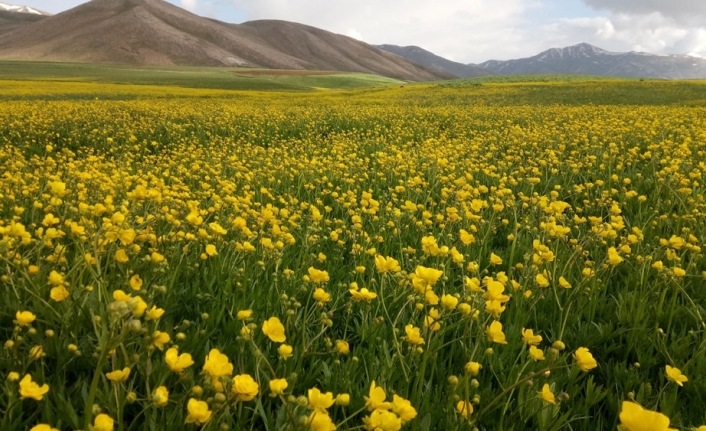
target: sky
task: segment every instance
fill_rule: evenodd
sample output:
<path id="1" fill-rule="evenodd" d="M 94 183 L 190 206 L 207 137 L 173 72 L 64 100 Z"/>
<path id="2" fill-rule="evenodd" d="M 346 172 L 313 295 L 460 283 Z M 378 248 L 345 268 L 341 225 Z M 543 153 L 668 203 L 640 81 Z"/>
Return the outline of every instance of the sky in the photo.
<path id="1" fill-rule="evenodd" d="M 706 0 L 371 0 L 167 0 L 172 3 L 200 15 L 234 23 L 258 19 L 279 19 L 298 22 L 353 37 L 372 44 L 416 45 L 448 59 L 464 63 L 478 63 L 491 59 L 503 60 L 531 56 L 549 48 L 567 46 L 586 42 L 611 51 L 641 51 L 656 54 L 687 54 L 706 57 Z M 24 4 L 50 12 L 57 13 L 85 2 L 85 0 L 25 0 Z"/>

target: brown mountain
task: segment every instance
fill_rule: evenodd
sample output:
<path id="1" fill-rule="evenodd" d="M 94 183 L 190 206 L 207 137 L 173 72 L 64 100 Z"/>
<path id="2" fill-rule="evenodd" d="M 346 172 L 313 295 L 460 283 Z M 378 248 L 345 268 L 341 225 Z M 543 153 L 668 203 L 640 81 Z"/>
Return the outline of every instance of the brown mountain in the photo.
<path id="1" fill-rule="evenodd" d="M 162 0 L 92 0 L 73 9 L 0 34 L 0 58 L 147 65 L 222 66 L 236 66 L 304 70 L 324 70 L 371 73 L 412 81 L 423 81 L 452 78 L 453 76 L 439 70 L 422 66 L 404 58 L 351 38 L 308 26 L 284 21 L 253 21 L 238 25 L 200 17 Z"/>
<path id="2" fill-rule="evenodd" d="M 0 35 L 17 29 L 24 26 L 41 20 L 46 17 L 44 15 L 34 14 L 10 10 L 0 9 Z"/>

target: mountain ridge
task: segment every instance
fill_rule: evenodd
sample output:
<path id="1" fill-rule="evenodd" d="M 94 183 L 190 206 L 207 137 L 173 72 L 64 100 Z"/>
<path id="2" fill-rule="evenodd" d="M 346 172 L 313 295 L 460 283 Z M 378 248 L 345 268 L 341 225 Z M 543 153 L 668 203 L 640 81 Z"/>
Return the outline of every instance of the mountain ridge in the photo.
<path id="1" fill-rule="evenodd" d="M 38 15 L 46 16 L 50 16 L 53 14 L 38 9 L 27 6 L 20 6 L 9 4 L 0 1 L 0 11 L 6 11 L 20 13 L 24 13 Z"/>
<path id="2" fill-rule="evenodd" d="M 646 78 L 689 79 L 706 78 L 706 60 L 688 55 L 657 55 L 641 52 L 611 52 L 587 43 L 582 43 L 562 48 L 552 48 L 541 52 L 533 56 L 518 59 L 504 60 L 491 60 L 475 65 L 501 75 L 547 74 L 576 74 L 606 76 Z"/>
<path id="3" fill-rule="evenodd" d="M 253 21 L 241 24 L 231 24 L 198 16 L 162 0 L 93 0 L 69 10 L 11 30 L 0 33 L 0 58 L 147 65 L 232 66 L 302 70 L 324 70 L 371 73 L 409 81 L 427 81 L 454 78 L 445 72 L 425 67 L 352 38 L 301 24 L 275 20 Z M 293 49 L 293 40 L 300 45 L 297 50 Z"/>
<path id="4" fill-rule="evenodd" d="M 460 78 L 466 78 L 486 76 L 496 74 L 488 70 L 474 65 L 469 65 L 452 61 L 437 55 L 418 46 L 402 46 L 387 44 L 375 45 L 381 49 L 399 55 L 419 64 L 445 71 Z"/>

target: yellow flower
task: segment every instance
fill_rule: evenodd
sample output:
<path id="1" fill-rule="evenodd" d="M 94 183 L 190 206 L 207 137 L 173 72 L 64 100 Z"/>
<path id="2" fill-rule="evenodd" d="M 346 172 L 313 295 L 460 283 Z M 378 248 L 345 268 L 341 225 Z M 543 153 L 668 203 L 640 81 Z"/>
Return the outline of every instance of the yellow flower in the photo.
<path id="1" fill-rule="evenodd" d="M 413 345 L 420 345 L 425 343 L 424 339 L 420 336 L 420 328 L 415 327 L 411 324 L 405 325 L 405 330 L 407 337 L 408 342 Z"/>
<path id="2" fill-rule="evenodd" d="M 389 402 L 385 402 L 386 394 L 383 388 L 376 386 L 375 380 L 373 380 L 370 387 L 368 396 L 364 396 L 368 410 L 387 410 L 391 408 L 391 404 Z"/>
<path id="3" fill-rule="evenodd" d="M 286 341 L 285 328 L 277 317 L 272 317 L 264 322 L 262 326 L 262 330 L 265 335 L 272 341 L 281 343 Z"/>
<path id="4" fill-rule="evenodd" d="M 32 431 L 59 431 L 58 429 L 54 428 L 49 425 L 45 424 L 38 424 L 36 425 L 29 430 Z"/>
<path id="5" fill-rule="evenodd" d="M 535 276 L 535 280 L 538 286 L 542 288 L 546 288 L 550 285 L 549 281 L 546 276 L 540 273 Z"/>
<path id="6" fill-rule="evenodd" d="M 479 373 L 482 366 L 479 362 L 469 361 L 464 367 L 465 371 L 472 376 L 477 376 Z"/>
<path id="7" fill-rule="evenodd" d="M 534 346 L 530 346 L 529 351 L 530 356 L 536 361 L 544 360 L 545 356 L 543 350 L 540 349 Z"/>
<path id="8" fill-rule="evenodd" d="M 386 410 L 374 410 L 369 417 L 363 419 L 367 431 L 398 431 L 401 429 L 402 425 L 401 419 L 393 413 Z"/>
<path id="9" fill-rule="evenodd" d="M 121 370 L 117 370 L 107 373 L 106 372 L 106 377 L 111 381 L 115 383 L 125 382 L 129 377 L 131 371 L 129 367 L 125 367 L 125 368 Z"/>
<path id="10" fill-rule="evenodd" d="M 61 274 L 54 270 L 52 270 L 48 277 L 48 280 L 49 284 L 56 286 L 62 285 L 64 282 L 64 278 Z"/>
<path id="11" fill-rule="evenodd" d="M 206 254 L 211 257 L 213 257 L 217 255 L 218 253 L 215 245 L 211 244 L 208 244 L 205 249 Z"/>
<path id="12" fill-rule="evenodd" d="M 442 296 L 441 300 L 441 304 L 443 308 L 448 310 L 452 310 L 456 309 L 456 307 L 459 301 L 457 298 L 451 295 L 447 294 L 446 294 Z"/>
<path id="13" fill-rule="evenodd" d="M 143 284 L 143 280 L 141 278 L 137 273 L 130 278 L 129 283 L 132 290 L 138 291 L 140 290 Z"/>
<path id="14" fill-rule="evenodd" d="M 230 362 L 228 357 L 217 349 L 211 349 L 206 358 L 203 370 L 207 372 L 213 379 L 221 376 L 230 376 L 233 371 L 233 366 Z"/>
<path id="15" fill-rule="evenodd" d="M 346 341 L 342 340 L 338 340 L 336 343 L 336 349 L 339 354 L 346 355 L 350 353 L 349 345 Z"/>
<path id="16" fill-rule="evenodd" d="M 501 344 L 507 344 L 505 335 L 502 330 L 502 324 L 498 321 L 494 321 L 486 328 L 486 333 L 490 341 Z"/>
<path id="17" fill-rule="evenodd" d="M 27 373 L 19 383 L 19 392 L 22 399 L 31 398 L 37 401 L 41 401 L 46 393 L 50 390 L 48 384 L 44 384 L 40 387 L 37 383 L 33 382 L 31 376 Z"/>
<path id="18" fill-rule="evenodd" d="M 70 292 L 63 285 L 52 288 L 50 291 L 50 298 L 56 302 L 60 302 L 64 300 L 70 296 Z"/>
<path id="19" fill-rule="evenodd" d="M 113 431 L 114 427 L 114 420 L 109 416 L 105 414 L 98 414 L 94 420 L 93 431 Z"/>
<path id="20" fill-rule="evenodd" d="M 159 386 L 153 391 L 152 398 L 153 403 L 158 407 L 162 407 L 167 405 L 169 398 L 169 392 L 165 386 Z"/>
<path id="21" fill-rule="evenodd" d="M 155 331 L 152 338 L 153 338 L 153 345 L 156 346 L 161 352 L 164 348 L 164 345 L 170 341 L 171 339 L 169 334 L 165 332 L 157 331 Z"/>
<path id="22" fill-rule="evenodd" d="M 317 301 L 322 303 L 329 302 L 331 299 L 330 295 L 323 289 L 322 288 L 317 288 L 314 292 L 313 294 L 313 298 Z"/>
<path id="23" fill-rule="evenodd" d="M 497 301 L 501 303 L 508 302 L 510 299 L 509 295 L 504 295 L 505 286 L 501 282 L 493 280 L 489 280 L 486 287 L 486 291 L 483 295 L 483 297 L 491 301 Z"/>
<path id="24" fill-rule="evenodd" d="M 683 386 L 683 383 L 688 381 L 687 376 L 683 375 L 681 371 L 677 368 L 666 365 L 666 373 L 668 380 L 672 381 L 678 384 L 679 386 Z"/>
<path id="25" fill-rule="evenodd" d="M 250 375 L 246 374 L 236 375 L 233 379 L 233 384 L 231 390 L 236 397 L 237 401 L 249 401 L 258 395 L 259 386 Z"/>
<path id="26" fill-rule="evenodd" d="M 542 388 L 542 390 L 538 393 L 542 399 L 548 403 L 552 404 L 556 404 L 556 400 L 554 395 L 551 390 L 549 384 L 545 383 Z"/>
<path id="27" fill-rule="evenodd" d="M 335 400 L 335 404 L 341 406 L 348 406 L 350 403 L 350 395 L 346 393 L 341 393 L 336 396 Z"/>
<path id="28" fill-rule="evenodd" d="M 468 245 L 472 244 L 476 242 L 474 235 L 470 233 L 463 229 L 461 229 L 460 231 L 459 229 L 459 234 L 461 242 L 465 245 Z"/>
<path id="29" fill-rule="evenodd" d="M 330 279 L 329 275 L 327 271 L 318 270 L 312 267 L 308 267 L 308 275 L 310 280 L 315 283 L 324 283 L 329 281 Z"/>
<path id="30" fill-rule="evenodd" d="M 278 348 L 278 353 L 281 357 L 281 358 L 286 360 L 287 359 L 292 356 L 293 349 L 292 346 L 285 344 L 281 344 Z"/>
<path id="31" fill-rule="evenodd" d="M 670 421 L 668 417 L 660 413 L 648 410 L 633 402 L 624 401 L 619 416 L 621 423 L 618 427 L 618 431 L 678 431 L 669 427 Z"/>
<path id="32" fill-rule="evenodd" d="M 147 318 L 150 320 L 158 320 L 164 314 L 165 310 L 160 308 L 157 308 L 156 305 L 152 305 L 154 306 L 148 311 L 147 312 Z"/>
<path id="33" fill-rule="evenodd" d="M 570 289 L 572 286 L 564 277 L 560 277 L 559 280 L 559 285 L 563 288 Z"/>
<path id="34" fill-rule="evenodd" d="M 137 297 L 132 298 L 127 301 L 130 308 L 132 312 L 135 317 L 141 317 L 144 313 L 148 305 L 140 296 L 135 296 Z"/>
<path id="35" fill-rule="evenodd" d="M 614 247 L 610 247 L 608 251 L 608 260 L 610 264 L 615 266 L 616 265 L 620 264 L 624 259 L 622 258 Z"/>
<path id="36" fill-rule="evenodd" d="M 196 425 L 200 425 L 206 422 L 211 418 L 212 412 L 210 411 L 207 403 L 203 401 L 199 401 L 193 398 L 190 398 L 187 404 L 187 409 L 188 413 L 185 423 L 195 423 Z"/>
<path id="37" fill-rule="evenodd" d="M 29 311 L 17 311 L 16 314 L 16 320 L 18 325 L 23 326 L 28 326 L 33 322 L 36 320 L 36 315 Z"/>
<path id="38" fill-rule="evenodd" d="M 272 379 L 269 383 L 269 388 L 273 395 L 282 395 L 287 388 L 288 387 L 288 383 L 286 379 Z"/>
<path id="39" fill-rule="evenodd" d="M 411 405 L 410 401 L 399 396 L 395 394 L 393 396 L 392 411 L 398 415 L 403 423 L 407 422 L 413 419 L 417 416 L 417 412 L 415 408 Z"/>
<path id="40" fill-rule="evenodd" d="M 376 268 L 379 273 L 393 272 L 397 272 L 402 271 L 398 261 L 391 257 L 385 257 L 378 255 L 375 258 L 375 262 Z"/>
<path id="41" fill-rule="evenodd" d="M 119 263 L 125 263 L 129 261 L 129 258 L 126 251 L 123 249 L 119 249 L 115 252 L 114 259 Z"/>
<path id="42" fill-rule="evenodd" d="M 237 312 L 237 319 L 240 320 L 248 320 L 251 318 L 253 311 L 248 309 L 249 310 L 241 310 Z"/>
<path id="43" fill-rule="evenodd" d="M 467 401 L 459 401 L 456 406 L 457 411 L 462 417 L 467 418 L 471 415 L 474 411 L 473 407 L 471 403 Z"/>
<path id="44" fill-rule="evenodd" d="M 333 405 L 334 401 L 333 394 L 330 392 L 323 393 L 317 388 L 313 388 L 308 390 L 308 408 L 319 411 L 324 411 Z"/>
<path id="45" fill-rule="evenodd" d="M 597 363 L 587 348 L 581 347 L 573 354 L 573 357 L 580 369 L 585 372 L 597 367 Z"/>
<path id="46" fill-rule="evenodd" d="M 370 302 L 377 297 L 377 293 L 371 292 L 366 288 L 359 289 L 361 290 L 350 289 L 349 291 L 352 296 L 357 302 L 364 301 Z"/>
<path id="47" fill-rule="evenodd" d="M 30 349 L 29 356 L 31 360 L 37 360 L 41 358 L 44 354 L 44 352 L 42 346 L 37 345 L 39 346 L 35 346 Z"/>
<path id="48" fill-rule="evenodd" d="M 531 346 L 537 345 L 542 342 L 542 337 L 539 335 L 534 335 L 533 330 L 531 329 L 524 329 L 523 327 L 522 332 L 523 342 Z"/>
<path id="49" fill-rule="evenodd" d="M 495 254 L 496 253 L 491 253 L 490 259 L 489 260 L 492 265 L 501 265 L 503 262 L 502 258 Z"/>
<path id="50" fill-rule="evenodd" d="M 121 229 L 118 235 L 118 238 L 123 245 L 128 245 L 132 244 L 136 236 L 135 230 L 131 229 Z"/>
<path id="51" fill-rule="evenodd" d="M 125 293 L 124 291 L 120 290 L 115 290 L 112 295 L 114 300 L 117 301 L 122 301 L 127 302 L 133 297 L 130 295 Z"/>
<path id="52" fill-rule="evenodd" d="M 184 369 L 189 367 L 194 364 L 192 357 L 189 353 L 184 353 L 179 355 L 177 348 L 172 347 L 166 351 L 165 356 L 165 361 L 169 369 L 173 372 L 178 373 L 182 373 Z"/>
<path id="53" fill-rule="evenodd" d="M 427 286 L 433 286 L 443 274 L 443 271 L 437 270 L 438 269 L 429 268 L 422 266 L 417 266 L 414 273 L 416 277 L 426 282 Z"/>
<path id="54" fill-rule="evenodd" d="M 329 415 L 324 411 L 316 410 L 310 414 L 308 418 L 306 423 L 309 428 L 313 431 L 336 431 L 336 426 L 332 421 Z"/>
<path id="55" fill-rule="evenodd" d="M 152 262 L 156 263 L 160 263 L 165 262 L 166 258 L 161 254 L 155 251 L 150 256 Z"/>
<path id="56" fill-rule="evenodd" d="M 673 268 L 672 269 L 672 274 L 676 277 L 683 277 L 686 275 L 686 271 L 683 269 L 679 267 L 675 267 Z"/>

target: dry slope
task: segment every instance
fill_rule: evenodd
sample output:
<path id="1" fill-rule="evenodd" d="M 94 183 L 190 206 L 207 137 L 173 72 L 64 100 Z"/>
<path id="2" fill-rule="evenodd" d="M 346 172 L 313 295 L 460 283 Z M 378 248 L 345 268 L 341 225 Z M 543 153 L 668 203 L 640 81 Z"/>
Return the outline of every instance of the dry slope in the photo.
<path id="1" fill-rule="evenodd" d="M 257 21 L 236 25 L 200 17 L 161 0 L 93 0 L 70 10 L 0 35 L 0 58 L 6 58 L 147 65 L 224 66 L 239 66 L 305 70 L 329 70 L 372 73 L 407 80 L 420 81 L 451 78 L 447 73 L 415 64 L 408 60 L 351 38 L 304 25 L 282 21 Z"/>

